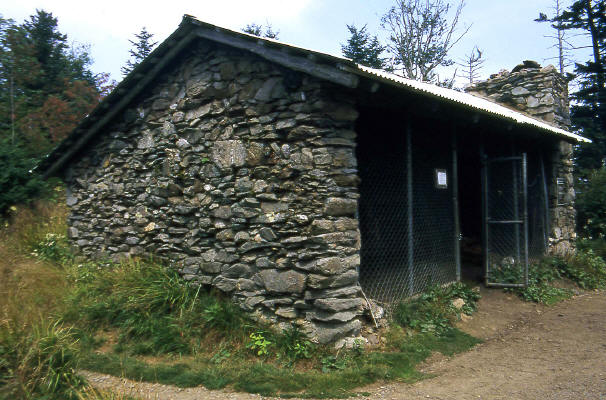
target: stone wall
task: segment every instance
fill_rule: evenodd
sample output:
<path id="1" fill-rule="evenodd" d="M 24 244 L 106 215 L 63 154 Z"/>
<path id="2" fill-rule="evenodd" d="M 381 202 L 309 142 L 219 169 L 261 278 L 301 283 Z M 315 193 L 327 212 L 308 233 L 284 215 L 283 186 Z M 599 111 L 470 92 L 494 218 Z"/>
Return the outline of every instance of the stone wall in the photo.
<path id="1" fill-rule="evenodd" d="M 312 337 L 323 343 L 359 333 L 362 304 L 358 276 L 360 237 L 355 213 L 358 199 L 354 123 L 358 116 L 351 99 L 342 88 L 284 69 L 246 53 L 203 43 L 190 51 L 141 97 L 71 164 L 67 172 L 70 237 L 85 256 L 115 259 L 152 254 L 165 258 L 189 280 L 220 289 L 257 317 L 281 324 L 299 323 Z"/>
<path id="2" fill-rule="evenodd" d="M 488 80 L 476 83 L 466 88 L 467 92 L 543 120 L 555 126 L 565 129 L 570 128 L 570 116 L 568 98 L 567 82 L 561 74 L 551 65 L 542 68 L 536 62 L 527 61 L 515 67 L 511 72 L 504 70 L 490 76 Z"/>
<path id="3" fill-rule="evenodd" d="M 477 83 L 465 89 L 471 94 L 490 100 L 544 121 L 552 125 L 566 130 L 570 129 L 570 119 L 567 84 L 563 76 L 551 65 L 542 68 L 535 61 L 524 61 L 524 63 L 515 67 L 511 72 L 503 71 L 491 76 L 489 80 Z M 550 232 L 548 253 L 564 255 L 574 251 L 576 216 L 574 201 L 575 196 L 573 180 L 572 144 L 561 140 L 553 143 L 551 154 L 546 154 L 551 166 L 549 188 L 550 200 Z M 557 186 L 558 177 L 563 185 Z"/>

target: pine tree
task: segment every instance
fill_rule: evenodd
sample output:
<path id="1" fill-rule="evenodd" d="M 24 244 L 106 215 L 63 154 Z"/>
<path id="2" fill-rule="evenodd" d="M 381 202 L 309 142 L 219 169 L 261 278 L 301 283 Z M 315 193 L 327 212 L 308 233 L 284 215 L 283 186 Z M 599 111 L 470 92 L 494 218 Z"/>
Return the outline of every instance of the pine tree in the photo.
<path id="1" fill-rule="evenodd" d="M 342 54 L 346 57 L 359 64 L 378 69 L 385 69 L 387 65 L 386 60 L 380 56 L 386 48 L 380 44 L 380 43 L 376 35 L 372 37 L 367 31 L 367 26 L 365 25 L 359 29 L 353 25 L 346 25 L 351 35 L 350 37 L 345 45 L 341 45 Z"/>
<path id="2" fill-rule="evenodd" d="M 589 39 L 592 55 L 591 59 L 582 64 L 577 62 L 575 69 L 575 73 L 579 79 L 579 90 L 572 94 L 573 103 L 571 107 L 571 117 L 573 128 L 582 135 L 591 139 L 594 143 L 580 145 L 576 155 L 576 165 L 582 169 L 590 169 L 602 167 L 606 162 L 606 19 L 606 0 L 577 0 L 559 15 L 547 20 L 554 23 L 562 30 L 579 31 Z"/>
<path id="3" fill-rule="evenodd" d="M 261 25 L 254 23 L 248 24 L 241 30 L 244 32 L 255 36 L 267 38 L 275 40 L 279 40 L 279 31 L 274 31 L 272 25 L 268 22 L 265 27 L 265 28 Z"/>
<path id="4" fill-rule="evenodd" d="M 90 59 L 86 47 L 68 47 L 67 36 L 58 31 L 58 20 L 50 13 L 38 9 L 35 14 L 19 25 L 9 20 L 1 20 L 0 28 L 0 137 L 9 137 L 12 144 L 20 144 L 28 154 L 35 156 L 42 155 L 68 134 L 87 113 L 98 103 L 99 91 L 96 86 L 96 77 L 89 69 Z"/>
<path id="5" fill-rule="evenodd" d="M 52 14 L 38 9 L 35 14 L 21 24 L 0 17 L 0 215 L 9 205 L 27 201 L 43 189 L 44 183 L 29 171 L 37 164 L 38 159 L 72 131 L 82 118 L 98 104 L 100 92 L 96 85 L 101 80 L 89 70 L 90 60 L 87 47 L 68 46 L 67 36 L 58 31 L 58 21 Z"/>
<path id="6" fill-rule="evenodd" d="M 138 64 L 150 54 L 157 43 L 152 41 L 154 35 L 148 32 L 144 26 L 139 33 L 135 35 L 136 41 L 130 40 L 129 41 L 133 47 L 129 50 L 130 58 L 121 69 L 124 76 L 128 75 Z"/>

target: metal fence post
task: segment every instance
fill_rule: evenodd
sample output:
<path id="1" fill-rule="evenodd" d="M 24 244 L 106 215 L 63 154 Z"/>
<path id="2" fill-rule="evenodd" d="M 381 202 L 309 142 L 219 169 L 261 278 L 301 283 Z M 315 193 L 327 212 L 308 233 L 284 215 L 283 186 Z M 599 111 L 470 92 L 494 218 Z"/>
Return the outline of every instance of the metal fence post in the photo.
<path id="1" fill-rule="evenodd" d="M 414 249 L 413 226 L 413 187 L 412 154 L 412 129 L 410 119 L 408 116 L 406 123 L 407 168 L 407 194 L 408 228 L 408 251 L 407 255 L 408 259 L 408 266 L 409 296 L 414 295 Z"/>
<path id="2" fill-rule="evenodd" d="M 529 249 L 528 226 L 528 208 L 527 203 L 528 195 L 527 172 L 527 153 L 522 153 L 522 164 L 523 206 L 524 230 L 524 266 L 525 268 L 524 273 L 524 277 L 525 285 L 527 288 L 529 280 L 528 272 L 529 264 L 528 253 Z"/>
<path id="3" fill-rule="evenodd" d="M 461 281 L 461 266 L 460 231 L 459 207 L 458 200 L 458 167 L 457 136 L 456 127 L 453 123 L 452 128 L 452 186 L 453 198 L 454 220 L 455 225 L 454 234 L 456 273 L 456 277 L 457 281 Z"/>

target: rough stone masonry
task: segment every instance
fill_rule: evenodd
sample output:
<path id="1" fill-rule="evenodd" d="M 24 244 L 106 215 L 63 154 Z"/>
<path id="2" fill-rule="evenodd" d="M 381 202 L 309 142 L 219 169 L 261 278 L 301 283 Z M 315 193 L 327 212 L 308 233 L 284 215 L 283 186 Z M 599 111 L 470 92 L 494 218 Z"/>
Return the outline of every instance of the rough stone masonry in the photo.
<path id="1" fill-rule="evenodd" d="M 469 93 L 509 107 L 545 121 L 560 128 L 569 130 L 570 123 L 567 83 L 564 77 L 551 65 L 542 68 L 537 62 L 525 61 L 510 72 L 505 70 L 491 76 L 489 80 L 477 83 L 465 89 Z M 576 237 L 576 213 L 574 208 L 573 149 L 572 144 L 561 140 L 552 148 L 548 165 L 552 166 L 549 192 L 550 230 L 548 252 L 552 254 L 565 255 L 574 251 L 574 244 Z"/>
<path id="2" fill-rule="evenodd" d="M 168 260 L 186 279 L 218 288 L 258 318 L 286 326 L 295 321 L 322 344 L 357 334 L 361 327 L 360 316 L 363 304 L 358 283 L 360 236 L 355 214 L 358 203 L 354 123 L 358 115 L 347 92 L 328 83 L 276 66 L 252 55 L 201 42 L 156 82 L 71 165 L 67 173 L 70 237 L 86 256 L 117 259 L 153 253 Z"/>

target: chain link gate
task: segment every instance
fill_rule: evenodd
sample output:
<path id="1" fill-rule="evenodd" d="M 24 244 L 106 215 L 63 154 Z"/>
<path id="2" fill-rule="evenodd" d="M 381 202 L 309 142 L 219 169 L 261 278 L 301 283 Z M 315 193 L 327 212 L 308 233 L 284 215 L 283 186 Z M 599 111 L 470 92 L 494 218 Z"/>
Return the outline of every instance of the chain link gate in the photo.
<path id="1" fill-rule="evenodd" d="M 502 157 L 489 157 L 482 154 L 483 215 L 483 246 L 485 269 L 485 286 L 510 287 L 524 287 L 528 285 L 529 242 L 528 237 L 528 209 L 527 154 L 523 152 L 520 156 Z"/>

